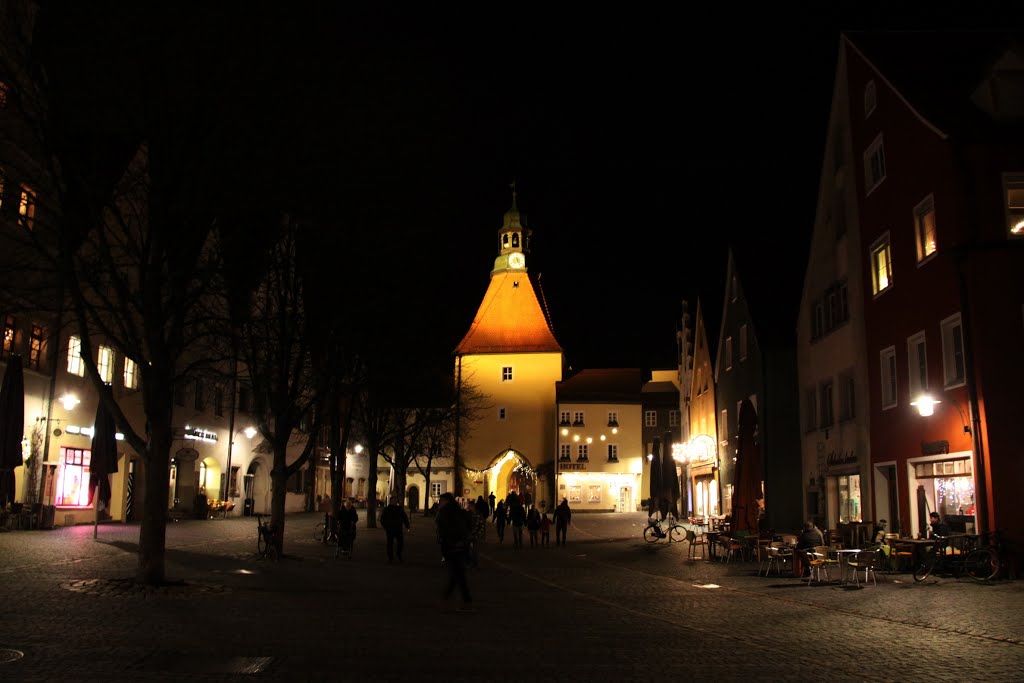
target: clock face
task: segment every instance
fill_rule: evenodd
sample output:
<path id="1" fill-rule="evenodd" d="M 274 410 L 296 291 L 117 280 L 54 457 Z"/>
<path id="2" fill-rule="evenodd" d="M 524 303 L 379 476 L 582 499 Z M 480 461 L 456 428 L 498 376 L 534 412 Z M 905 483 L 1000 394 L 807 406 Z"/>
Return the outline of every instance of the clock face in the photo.
<path id="1" fill-rule="evenodd" d="M 514 252 L 509 257 L 508 264 L 513 268 L 521 268 L 525 266 L 525 257 L 522 253 Z"/>

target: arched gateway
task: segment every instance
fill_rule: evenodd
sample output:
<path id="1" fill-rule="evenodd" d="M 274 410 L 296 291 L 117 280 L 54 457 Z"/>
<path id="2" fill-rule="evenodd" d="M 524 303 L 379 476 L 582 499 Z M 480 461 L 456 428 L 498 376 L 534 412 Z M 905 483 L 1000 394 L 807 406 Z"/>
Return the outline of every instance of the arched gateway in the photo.
<path id="1" fill-rule="evenodd" d="M 498 500 L 506 499 L 510 491 L 514 491 L 522 498 L 528 494 L 529 500 L 536 501 L 537 476 L 535 471 L 525 456 L 513 449 L 508 449 L 495 457 L 489 465 L 488 472 L 487 488 L 488 492 L 493 492 Z"/>

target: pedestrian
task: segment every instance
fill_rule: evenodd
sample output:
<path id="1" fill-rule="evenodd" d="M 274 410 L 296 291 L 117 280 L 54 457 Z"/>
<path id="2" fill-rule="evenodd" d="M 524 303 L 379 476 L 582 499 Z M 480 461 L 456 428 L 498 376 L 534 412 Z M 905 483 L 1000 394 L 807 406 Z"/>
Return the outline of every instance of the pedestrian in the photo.
<path id="1" fill-rule="evenodd" d="M 491 510 L 487 502 L 482 495 L 477 498 L 475 505 L 476 513 L 480 516 L 481 520 L 485 521 L 489 518 Z"/>
<path id="2" fill-rule="evenodd" d="M 509 511 L 511 511 L 511 508 L 517 505 L 521 504 L 520 498 L 514 490 L 509 492 L 506 498 L 506 506 Z"/>
<path id="3" fill-rule="evenodd" d="M 347 554 L 351 558 L 357 528 L 357 524 L 359 517 L 357 512 L 353 506 L 352 499 L 350 498 L 345 500 L 337 518 L 337 528 L 338 544 L 335 557 L 338 558 L 343 554 Z"/>
<path id="4" fill-rule="evenodd" d="M 404 539 L 403 530 L 410 530 L 410 520 L 405 510 L 396 501 L 394 497 L 389 497 L 388 503 L 382 511 L 380 520 L 386 535 L 388 564 L 392 563 L 397 545 L 397 558 L 400 564 L 403 560 Z"/>
<path id="5" fill-rule="evenodd" d="M 514 505 L 510 506 L 509 511 L 510 520 L 512 527 L 514 548 L 521 549 L 522 545 L 522 534 L 526 519 L 526 514 L 524 506 L 519 503 L 517 498 Z"/>
<path id="6" fill-rule="evenodd" d="M 494 521 L 499 542 L 499 543 L 503 543 L 505 529 L 508 519 L 507 511 L 504 500 L 500 500 L 497 504 L 494 515 Z"/>
<path id="7" fill-rule="evenodd" d="M 529 533 L 530 547 L 534 548 L 538 546 L 538 534 L 540 527 L 540 515 L 536 507 L 531 507 L 527 513 L 526 526 Z"/>
<path id="8" fill-rule="evenodd" d="M 486 503 L 483 504 L 483 514 L 479 506 L 474 506 L 469 509 L 471 529 L 468 558 L 468 565 L 475 568 L 479 566 L 479 549 L 483 542 L 485 537 L 486 523 Z"/>
<path id="9" fill-rule="evenodd" d="M 793 573 L 795 577 L 809 577 L 810 573 L 810 568 L 807 563 L 808 559 L 807 553 L 816 547 L 824 545 L 824 538 L 822 532 L 817 528 L 813 519 L 810 519 L 805 522 L 803 530 L 798 538 L 796 547 L 793 554 Z"/>
<path id="10" fill-rule="evenodd" d="M 550 529 L 553 523 L 547 512 L 545 511 L 542 516 L 540 522 L 540 535 L 541 545 L 544 547 L 549 547 L 550 535 Z"/>
<path id="11" fill-rule="evenodd" d="M 470 529 L 468 513 L 459 506 L 451 492 L 444 492 L 439 498 L 437 515 L 435 520 L 438 539 L 447 573 L 447 582 L 442 593 L 444 599 L 448 599 L 457 588 L 463 603 L 459 611 L 472 611 L 472 600 L 466 577 L 465 564 L 470 538 Z"/>
<path id="12" fill-rule="evenodd" d="M 571 520 L 571 510 L 568 504 L 567 499 L 563 497 L 562 501 L 558 505 L 554 513 L 554 517 L 556 532 L 556 545 L 566 546 L 566 542 L 567 528 Z"/>
<path id="13" fill-rule="evenodd" d="M 490 516 L 493 518 L 496 508 L 496 497 L 493 491 L 489 493 L 488 498 Z"/>

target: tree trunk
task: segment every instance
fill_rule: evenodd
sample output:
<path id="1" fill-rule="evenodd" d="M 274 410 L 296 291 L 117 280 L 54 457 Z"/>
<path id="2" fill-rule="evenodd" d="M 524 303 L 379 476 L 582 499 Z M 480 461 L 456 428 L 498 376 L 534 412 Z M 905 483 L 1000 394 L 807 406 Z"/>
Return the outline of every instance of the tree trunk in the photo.
<path id="1" fill-rule="evenodd" d="M 425 488 L 423 495 L 423 516 L 429 516 L 432 503 L 430 494 L 431 486 L 431 472 L 432 458 L 428 457 L 426 468 L 424 472 Z"/>
<path id="2" fill-rule="evenodd" d="M 378 453 L 378 449 L 375 444 L 369 449 L 368 462 L 368 480 L 367 503 L 367 528 L 376 528 L 376 496 Z"/>
<path id="3" fill-rule="evenodd" d="M 169 422 L 160 420 L 150 426 L 149 438 L 145 454 L 145 492 L 139 538 L 139 558 L 136 578 L 143 584 L 155 586 L 165 583 L 165 548 L 171 436 Z"/>
<path id="4" fill-rule="evenodd" d="M 283 538 L 285 522 L 286 483 L 287 479 L 286 467 L 287 443 L 274 445 L 274 463 L 271 473 L 272 490 L 271 503 L 271 527 L 275 544 L 280 558 L 284 553 Z"/>

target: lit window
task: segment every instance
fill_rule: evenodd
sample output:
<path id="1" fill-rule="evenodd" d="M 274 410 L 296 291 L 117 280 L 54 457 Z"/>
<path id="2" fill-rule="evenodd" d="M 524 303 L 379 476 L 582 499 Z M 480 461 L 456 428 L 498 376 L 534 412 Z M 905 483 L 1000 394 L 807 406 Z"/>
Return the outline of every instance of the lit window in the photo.
<path id="1" fill-rule="evenodd" d="M 570 485 L 568 488 L 568 501 L 571 503 L 578 503 L 582 502 L 582 485 Z"/>
<path id="2" fill-rule="evenodd" d="M 57 473 L 55 504 L 63 506 L 85 506 L 89 504 L 90 481 L 90 474 L 89 469 L 91 458 L 91 451 L 83 449 L 60 447 L 60 461 Z"/>
<path id="3" fill-rule="evenodd" d="M 933 196 L 929 196 L 917 206 L 914 211 L 915 233 L 917 256 L 917 261 L 922 262 L 937 251 L 936 234 L 934 202 Z"/>
<path id="4" fill-rule="evenodd" d="M 944 383 L 946 388 L 963 385 L 965 381 L 965 364 L 962 335 L 961 318 L 959 313 L 944 319 L 940 325 L 943 351 Z"/>
<path id="5" fill-rule="evenodd" d="M 41 370 L 43 350 L 44 329 L 38 325 L 32 325 L 29 343 L 29 367 L 36 370 Z"/>
<path id="6" fill-rule="evenodd" d="M 864 164 L 866 195 L 868 195 L 883 182 L 886 176 L 886 170 L 884 149 L 882 136 L 880 133 L 864 152 Z"/>
<path id="7" fill-rule="evenodd" d="M 19 224 L 30 230 L 33 228 L 36 202 L 34 192 L 30 189 L 23 186 L 21 189 L 19 207 Z"/>
<path id="8" fill-rule="evenodd" d="M 80 376 L 84 376 L 84 366 L 81 355 L 81 341 L 79 337 L 75 336 L 70 336 L 68 342 L 68 360 L 67 369 L 68 373 Z"/>
<path id="9" fill-rule="evenodd" d="M 1004 176 L 1007 219 L 1007 225 L 1010 235 L 1018 237 L 1024 237 L 1024 174 L 1007 174 Z"/>
<path id="10" fill-rule="evenodd" d="M 649 410 L 644 412 L 644 423 L 645 427 L 657 427 L 657 416 L 656 411 Z"/>
<path id="11" fill-rule="evenodd" d="M 600 503 L 601 497 L 601 485 L 588 485 L 588 502 L 593 503 Z"/>
<path id="12" fill-rule="evenodd" d="M 872 79 L 866 84 L 864 92 L 864 113 L 865 119 L 869 117 L 877 107 L 877 91 L 875 83 Z"/>
<path id="13" fill-rule="evenodd" d="M 112 382 L 113 370 L 113 350 L 109 347 L 101 345 L 98 347 L 97 366 L 97 371 L 101 380 L 106 383 Z"/>
<path id="14" fill-rule="evenodd" d="M 13 352 L 16 336 L 16 322 L 14 317 L 10 315 L 6 315 L 4 321 L 3 333 L 2 352 L 0 356 L 6 356 Z"/>
<path id="15" fill-rule="evenodd" d="M 127 389 L 137 389 L 138 382 L 137 373 L 137 367 L 135 362 L 129 358 L 124 358 L 124 368 L 123 372 L 124 386 Z"/>
<path id="16" fill-rule="evenodd" d="M 512 366 L 506 366 L 502 368 L 502 382 L 512 381 Z"/>
<path id="17" fill-rule="evenodd" d="M 925 334 L 923 331 L 907 339 L 908 359 L 908 385 L 911 398 L 914 399 L 928 389 L 927 372 L 926 343 Z"/>
<path id="18" fill-rule="evenodd" d="M 897 406 L 897 377 L 896 368 L 895 347 L 888 347 L 880 352 L 881 388 L 881 403 L 883 409 L 891 408 Z"/>
<path id="19" fill-rule="evenodd" d="M 893 275 L 892 270 L 891 250 L 888 233 L 887 233 L 873 245 L 870 252 L 873 294 L 877 295 L 889 288 L 892 284 Z"/>

